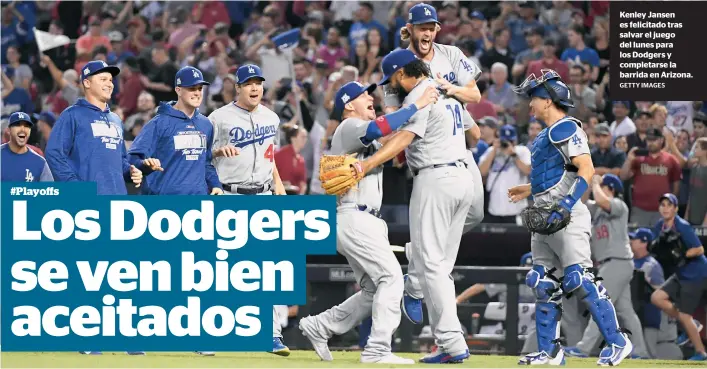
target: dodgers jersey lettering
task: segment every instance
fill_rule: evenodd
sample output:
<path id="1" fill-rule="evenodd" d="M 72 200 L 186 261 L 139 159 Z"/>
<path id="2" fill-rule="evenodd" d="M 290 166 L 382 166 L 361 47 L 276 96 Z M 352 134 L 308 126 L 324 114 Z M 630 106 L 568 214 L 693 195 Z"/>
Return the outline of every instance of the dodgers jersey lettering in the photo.
<path id="1" fill-rule="evenodd" d="M 347 118 L 338 126 L 333 135 L 330 155 L 340 155 L 358 153 L 357 159 L 362 161 L 373 155 L 382 145 L 376 140 L 369 144 L 365 144 L 361 139 L 365 136 L 370 121 L 357 118 Z M 369 208 L 380 209 L 382 201 L 383 180 L 383 167 L 380 166 L 370 171 L 358 184 L 356 189 L 353 189 L 338 198 L 338 204 L 349 203 L 369 206 Z"/>
<path id="2" fill-rule="evenodd" d="M 630 247 L 627 229 L 628 217 L 628 207 L 623 201 L 617 198 L 610 199 L 611 212 L 607 212 L 593 201 L 589 202 L 587 205 L 592 215 L 592 234 L 590 243 L 593 257 L 596 261 L 602 261 L 609 258 L 632 259 L 633 255 Z"/>
<path id="3" fill-rule="evenodd" d="M 209 115 L 209 120 L 214 124 L 214 150 L 227 145 L 238 147 L 241 151 L 238 156 L 229 158 L 223 157 L 214 158 L 213 163 L 223 184 L 237 184 L 253 186 L 258 186 L 268 184 L 272 185 L 275 149 L 274 144 L 280 120 L 276 113 L 261 104 L 252 112 L 239 107 L 233 102 L 216 110 Z"/>
<path id="4" fill-rule="evenodd" d="M 562 200 L 570 191 L 577 177 L 577 172 L 570 172 L 565 170 L 559 182 L 544 192 L 537 193 L 533 193 L 533 197 L 535 204 L 539 206 L 556 203 Z M 576 130 L 570 138 L 560 143 L 548 143 L 554 146 L 554 149 L 559 151 L 564 160 L 565 164 L 570 164 L 573 157 L 585 154 L 590 154 L 587 137 L 585 132 L 581 127 L 577 126 Z M 535 161 L 536 155 L 542 144 L 549 139 L 550 130 L 562 121 L 562 119 L 552 126 L 544 129 L 538 134 L 538 138 L 534 141 L 531 149 L 533 161 Z M 586 207 L 580 200 L 574 207 L 581 206 Z"/>
<path id="5" fill-rule="evenodd" d="M 428 106 L 414 114 L 405 125 L 401 126 L 398 130 L 405 130 L 415 133 L 416 136 L 406 150 L 406 159 L 411 170 L 417 170 L 437 164 L 443 164 L 466 160 L 466 144 L 464 130 L 463 113 L 464 107 L 456 99 L 440 96 L 439 102 Z M 426 79 L 420 81 L 405 98 L 402 105 L 409 105 L 418 100 L 428 86 L 437 86 L 433 79 Z"/>
<path id="6" fill-rule="evenodd" d="M 460 86 L 464 86 L 477 78 L 481 73 L 481 69 L 472 61 L 468 59 L 458 47 L 433 43 L 433 58 L 430 62 L 426 62 L 430 69 L 433 78 L 436 78 L 438 73 L 445 79 L 451 83 Z M 389 84 L 384 87 L 384 106 L 389 107 L 397 107 L 401 106 L 401 97 L 398 96 Z"/>

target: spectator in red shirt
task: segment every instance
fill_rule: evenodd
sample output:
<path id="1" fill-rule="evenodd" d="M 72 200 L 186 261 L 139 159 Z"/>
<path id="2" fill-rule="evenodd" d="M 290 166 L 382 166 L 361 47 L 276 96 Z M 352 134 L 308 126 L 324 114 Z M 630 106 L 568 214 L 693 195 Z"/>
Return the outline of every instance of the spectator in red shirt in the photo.
<path id="1" fill-rule="evenodd" d="M 282 181 L 289 193 L 291 191 L 298 194 L 305 194 L 307 190 L 307 177 L 306 166 L 304 158 L 300 153 L 307 142 L 307 131 L 302 127 L 296 125 L 292 126 L 284 126 L 285 137 L 288 144 L 279 149 L 275 154 L 275 161 Z"/>
<path id="2" fill-rule="evenodd" d="M 112 51 L 112 46 L 110 40 L 107 36 L 101 34 L 101 21 L 97 18 L 91 18 L 89 30 L 85 35 L 78 38 L 76 42 L 76 46 L 77 56 L 83 56 L 90 55 L 97 46 L 104 46 L 108 51 Z"/>
<path id="3" fill-rule="evenodd" d="M 622 180 L 633 179 L 630 222 L 643 226 L 652 226 L 661 219 L 657 200 L 665 193 L 672 193 L 678 195 L 682 171 L 678 160 L 672 155 L 663 150 L 664 138 L 661 129 L 651 128 L 647 131 L 646 138 L 647 152 L 635 147 L 629 151 L 627 158 L 621 169 L 620 174 Z"/>
<path id="4" fill-rule="evenodd" d="M 210 1 L 200 1 L 195 4 L 192 9 L 192 18 L 195 23 L 203 24 L 207 29 L 211 29 L 218 23 L 224 23 L 230 26 L 231 22 L 228 11 L 222 1 L 217 1 L 214 0 Z"/>
<path id="5" fill-rule="evenodd" d="M 142 81 L 143 77 L 142 73 L 140 72 L 138 62 L 134 57 L 130 57 L 123 62 L 123 67 L 119 76 L 120 79 L 121 91 L 118 98 L 118 104 L 123 110 L 125 116 L 129 116 L 135 113 L 137 109 L 137 105 L 138 97 L 145 88 L 145 87 Z"/>
<path id="6" fill-rule="evenodd" d="M 494 104 L 490 102 L 487 98 L 488 93 L 487 88 L 487 82 L 483 80 L 477 81 L 477 86 L 481 94 L 481 100 L 477 103 L 471 103 L 467 104 L 467 109 L 471 115 L 475 120 L 479 120 L 484 117 L 489 117 L 498 118 L 498 116 Z"/>
<path id="7" fill-rule="evenodd" d="M 544 41 L 543 52 L 543 57 L 539 60 L 530 61 L 527 71 L 527 75 L 534 74 L 538 76 L 542 75 L 541 69 L 551 69 L 556 71 L 564 81 L 569 81 L 569 69 L 567 65 L 564 61 L 558 59 L 556 55 L 557 47 L 556 42 L 550 38 Z"/>

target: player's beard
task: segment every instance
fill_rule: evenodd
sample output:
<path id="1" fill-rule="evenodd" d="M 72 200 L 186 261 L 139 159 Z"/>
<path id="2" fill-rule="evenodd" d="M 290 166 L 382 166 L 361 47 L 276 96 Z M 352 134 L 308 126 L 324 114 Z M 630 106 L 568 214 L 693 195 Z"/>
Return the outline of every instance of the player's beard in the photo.
<path id="1" fill-rule="evenodd" d="M 398 86 L 391 86 L 393 89 L 396 95 L 399 97 L 400 101 L 403 101 L 408 94 L 408 92 L 403 88 L 401 84 L 396 85 Z"/>

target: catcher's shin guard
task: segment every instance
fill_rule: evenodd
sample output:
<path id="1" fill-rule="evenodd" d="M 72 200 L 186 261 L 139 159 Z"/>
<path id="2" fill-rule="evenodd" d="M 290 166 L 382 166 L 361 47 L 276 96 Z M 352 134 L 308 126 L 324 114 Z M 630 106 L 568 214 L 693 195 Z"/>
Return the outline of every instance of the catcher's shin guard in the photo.
<path id="1" fill-rule="evenodd" d="M 626 344 L 626 339 L 619 327 L 615 310 L 613 304 L 606 293 L 606 289 L 599 283 L 593 274 L 585 270 L 582 266 L 577 264 L 567 267 L 565 270 L 562 286 L 566 293 L 575 293 L 586 304 L 592 317 L 607 343 L 622 347 Z"/>
<path id="2" fill-rule="evenodd" d="M 555 357 L 561 348 L 559 342 L 561 313 L 561 300 L 562 294 L 559 281 L 551 275 L 553 270 L 546 270 L 544 266 L 535 265 L 528 273 L 526 277 L 526 285 L 532 288 L 536 297 L 536 329 L 539 351 L 547 353 L 551 357 Z"/>

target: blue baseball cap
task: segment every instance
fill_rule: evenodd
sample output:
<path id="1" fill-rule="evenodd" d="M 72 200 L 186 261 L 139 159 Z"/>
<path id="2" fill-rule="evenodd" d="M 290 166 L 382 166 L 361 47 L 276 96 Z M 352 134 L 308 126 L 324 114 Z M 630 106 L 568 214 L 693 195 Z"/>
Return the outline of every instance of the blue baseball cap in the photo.
<path id="1" fill-rule="evenodd" d="M 532 265 L 533 262 L 532 257 L 532 253 L 530 252 L 528 252 L 521 257 L 520 262 L 520 266 L 528 266 Z"/>
<path id="2" fill-rule="evenodd" d="M 602 178 L 601 186 L 607 186 L 612 189 L 615 193 L 620 194 L 624 192 L 623 184 L 620 178 L 617 176 L 613 174 L 605 174 Z"/>
<path id="3" fill-rule="evenodd" d="M 99 73 L 108 72 L 114 77 L 120 73 L 120 69 L 117 67 L 108 65 L 105 61 L 97 60 L 87 62 L 81 70 L 81 81 L 89 77 Z"/>
<path id="4" fill-rule="evenodd" d="M 22 122 L 26 122 L 30 124 L 31 125 L 33 125 L 33 123 L 30 116 L 26 113 L 22 112 L 16 112 L 11 114 L 8 120 L 8 126 L 11 126 L 18 123 Z"/>
<path id="5" fill-rule="evenodd" d="M 412 62 L 418 59 L 411 50 L 407 49 L 398 49 L 391 52 L 382 59 L 381 66 L 384 75 L 383 79 L 377 85 L 384 85 L 389 83 L 389 79 L 395 72 L 411 62 Z"/>
<path id="6" fill-rule="evenodd" d="M 237 69 L 236 74 L 236 80 L 237 84 L 242 84 L 249 80 L 253 78 L 257 78 L 261 80 L 261 81 L 265 81 L 265 78 L 263 77 L 261 69 L 256 65 L 252 64 L 248 64 L 242 66 Z"/>
<path id="7" fill-rule="evenodd" d="M 629 233 L 629 238 L 632 239 L 638 239 L 642 241 L 647 243 L 652 241 L 653 239 L 653 234 L 651 230 L 647 228 L 639 228 L 635 231 Z"/>
<path id="8" fill-rule="evenodd" d="M 429 23 L 435 23 L 439 24 L 436 10 L 433 6 L 424 3 L 420 3 L 410 8 L 409 12 L 408 23 L 415 25 Z"/>
<path id="9" fill-rule="evenodd" d="M 353 82 L 349 82 L 342 86 L 337 92 L 335 96 L 333 113 L 336 119 L 341 120 L 341 116 L 345 105 L 360 96 L 365 92 L 372 93 L 377 87 L 376 83 L 365 86 L 358 82 L 354 81 Z"/>
<path id="10" fill-rule="evenodd" d="M 517 133 L 515 127 L 507 124 L 507 125 L 502 126 L 500 130 L 499 136 L 501 140 L 513 141 L 517 139 Z"/>
<path id="11" fill-rule="evenodd" d="M 665 193 L 660 197 L 659 202 L 661 202 L 665 199 L 668 199 L 674 206 L 678 206 L 678 200 L 676 196 L 674 194 L 670 193 Z"/>
<path id="12" fill-rule="evenodd" d="M 56 121 L 56 116 L 53 112 L 49 111 L 45 111 L 38 114 L 34 114 L 34 116 L 35 120 L 39 121 L 43 121 L 47 123 L 50 127 L 54 127 L 53 126 Z"/>
<path id="13" fill-rule="evenodd" d="M 482 12 L 478 11 L 479 10 L 475 10 L 470 13 L 470 18 L 476 18 L 482 20 L 486 20 L 486 19 Z"/>
<path id="14" fill-rule="evenodd" d="M 204 80 L 203 73 L 198 69 L 190 66 L 186 66 L 181 69 L 176 73 L 175 78 L 175 87 L 190 87 L 198 85 L 210 85 L 210 83 Z"/>

